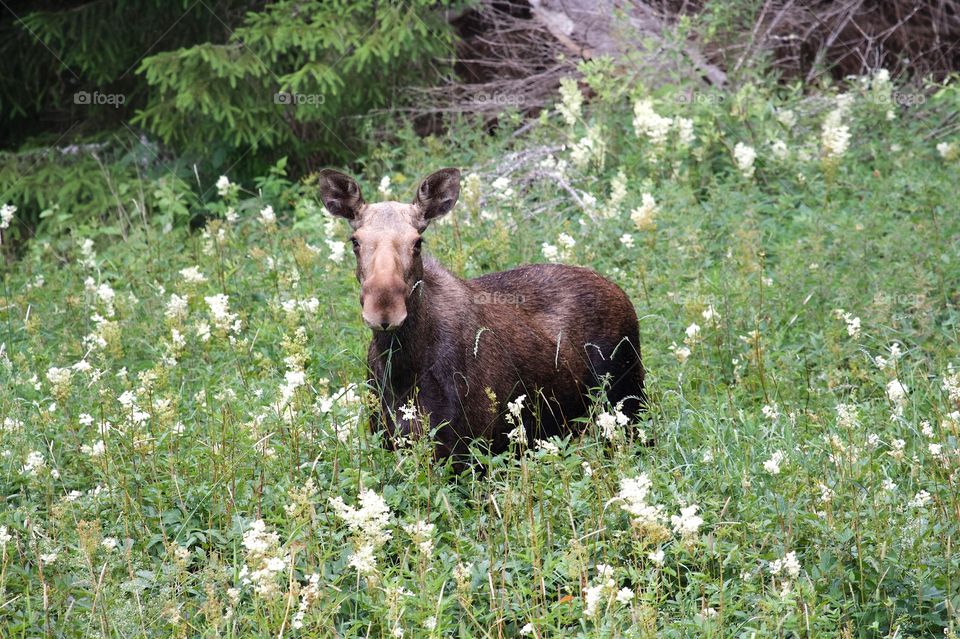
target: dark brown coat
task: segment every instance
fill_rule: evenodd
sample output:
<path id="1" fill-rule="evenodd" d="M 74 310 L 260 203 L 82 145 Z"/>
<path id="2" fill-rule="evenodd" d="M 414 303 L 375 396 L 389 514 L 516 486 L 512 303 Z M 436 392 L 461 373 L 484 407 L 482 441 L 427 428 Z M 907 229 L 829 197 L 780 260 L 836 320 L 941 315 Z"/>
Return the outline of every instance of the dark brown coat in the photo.
<path id="1" fill-rule="evenodd" d="M 461 455 L 472 440 L 485 439 L 496 453 L 506 449 L 511 426 L 505 417 L 508 402 L 526 394 L 525 410 L 521 413 L 529 441 L 579 430 L 573 419 L 587 415 L 589 404 L 586 393 L 603 385 L 603 375 L 610 375 L 608 398 L 613 405 L 623 401 L 623 412 L 633 417 L 639 412 L 643 401 L 643 368 L 640 360 L 637 318 L 629 299 L 619 287 L 587 268 L 550 264 L 530 265 L 465 281 L 457 278 L 431 258 L 425 256 L 423 281 L 408 301 L 408 318 L 394 333 L 375 333 L 368 352 L 369 369 L 382 394 L 386 428 L 394 436 L 416 436 L 423 425 L 404 420 L 397 409 L 413 399 L 430 420 L 430 430 L 437 429 L 438 455 Z"/>

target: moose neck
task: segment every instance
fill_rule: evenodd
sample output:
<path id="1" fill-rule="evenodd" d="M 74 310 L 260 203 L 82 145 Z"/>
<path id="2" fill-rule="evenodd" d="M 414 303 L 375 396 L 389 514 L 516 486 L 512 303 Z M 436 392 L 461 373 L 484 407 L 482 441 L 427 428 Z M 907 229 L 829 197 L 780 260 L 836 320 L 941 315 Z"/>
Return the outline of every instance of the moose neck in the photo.
<path id="1" fill-rule="evenodd" d="M 398 390 L 416 383 L 416 378 L 431 367 L 447 347 L 446 342 L 456 331 L 455 327 L 464 312 L 463 305 L 463 282 L 430 257 L 423 256 L 423 278 L 407 298 L 407 318 L 397 330 L 392 332 L 373 332 L 373 341 L 377 354 L 385 366 L 390 384 Z"/>

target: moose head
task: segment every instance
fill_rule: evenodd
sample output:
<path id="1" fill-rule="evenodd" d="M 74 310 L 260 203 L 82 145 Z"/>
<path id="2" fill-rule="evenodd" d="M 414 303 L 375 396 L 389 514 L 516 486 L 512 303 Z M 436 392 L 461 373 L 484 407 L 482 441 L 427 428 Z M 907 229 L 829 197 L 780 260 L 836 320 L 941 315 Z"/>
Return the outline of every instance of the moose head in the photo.
<path id="1" fill-rule="evenodd" d="M 459 197 L 460 172 L 454 168 L 446 168 L 433 173 L 421 182 L 411 204 L 391 201 L 366 203 L 354 178 L 329 168 L 319 173 L 320 196 L 327 210 L 333 215 L 347 219 L 353 230 L 351 239 L 356 260 L 356 274 L 361 287 L 360 299 L 363 322 L 374 331 L 394 331 L 402 325 L 407 316 L 407 299 L 423 276 L 422 235 L 431 221 L 450 212 Z"/>

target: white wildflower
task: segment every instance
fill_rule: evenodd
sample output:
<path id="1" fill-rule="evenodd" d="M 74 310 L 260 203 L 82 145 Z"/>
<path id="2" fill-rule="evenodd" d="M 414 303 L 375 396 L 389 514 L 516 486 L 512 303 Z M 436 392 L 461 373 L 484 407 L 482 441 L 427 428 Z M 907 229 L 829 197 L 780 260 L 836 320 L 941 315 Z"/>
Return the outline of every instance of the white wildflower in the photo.
<path id="1" fill-rule="evenodd" d="M 924 508 L 932 502 L 932 496 L 927 490 L 919 490 L 907 505 L 912 508 Z"/>
<path id="2" fill-rule="evenodd" d="M 716 311 L 713 305 L 708 305 L 707 309 L 702 312 L 703 319 L 707 322 L 719 322 L 721 318 L 720 314 Z"/>
<path id="3" fill-rule="evenodd" d="M 574 166 L 582 168 L 593 162 L 597 167 L 602 168 L 604 160 L 606 145 L 601 131 L 599 126 L 591 126 L 587 128 L 586 135 L 571 145 L 570 150 L 571 154 L 570 159 Z"/>
<path id="4" fill-rule="evenodd" d="M 24 465 L 20 468 L 20 473 L 24 475 L 36 475 L 39 470 L 45 467 L 46 463 L 45 459 L 42 453 L 38 451 L 33 451 L 28 454 Z"/>
<path id="5" fill-rule="evenodd" d="M 948 373 L 943 378 L 941 385 L 943 390 L 946 391 L 951 402 L 955 404 L 960 404 L 960 372 L 954 372 L 952 366 L 948 369 Z M 952 421 L 960 421 L 960 413 L 956 413 L 956 417 Z"/>
<path id="6" fill-rule="evenodd" d="M 674 355 L 680 364 L 685 363 L 690 356 L 692 352 L 690 348 L 686 346 L 680 346 L 678 347 L 676 343 L 672 343 L 669 349 Z"/>
<path id="7" fill-rule="evenodd" d="M 332 240 L 327 239 L 326 243 L 330 251 L 329 259 L 335 263 L 341 263 L 345 255 L 346 246 L 345 242 Z"/>
<path id="8" fill-rule="evenodd" d="M 216 182 L 216 187 L 218 194 L 221 198 L 226 198 L 230 193 L 231 187 L 232 185 L 229 179 L 226 175 L 221 175 Z"/>
<path id="9" fill-rule="evenodd" d="M 71 381 L 73 371 L 69 368 L 50 367 L 46 374 L 48 381 L 55 386 L 68 386 Z"/>
<path id="10" fill-rule="evenodd" d="M 182 269 L 179 272 L 184 281 L 190 284 L 198 284 L 206 282 L 207 280 L 206 276 L 201 272 L 198 266 L 194 266 Z"/>
<path id="11" fill-rule="evenodd" d="M 678 116 L 673 119 L 673 124 L 677 131 L 677 136 L 678 142 L 681 147 L 688 147 L 695 141 L 694 128 L 694 124 L 691 119 Z"/>
<path id="12" fill-rule="evenodd" d="M 92 445 L 87 445 L 85 444 L 81 446 L 81 452 L 86 455 L 92 458 L 96 458 L 102 456 L 105 451 L 105 444 L 103 440 L 98 440 Z"/>
<path id="13" fill-rule="evenodd" d="M 276 216 L 273 207 L 270 205 L 268 205 L 259 211 L 259 218 L 262 225 L 268 226 L 274 224 L 276 221 Z"/>
<path id="14" fill-rule="evenodd" d="M 96 267 L 96 253 L 94 249 L 94 243 L 92 239 L 88 238 L 84 238 L 79 244 L 79 249 L 82 257 L 79 261 L 80 264 L 85 267 L 91 269 Z"/>
<path id="15" fill-rule="evenodd" d="M 642 193 L 642 205 L 634 209 L 631 213 L 631 219 L 635 225 L 640 230 L 648 230 L 655 227 L 654 217 L 658 209 L 654 197 L 649 193 Z"/>
<path id="16" fill-rule="evenodd" d="M 734 152 L 734 158 L 738 169 L 744 177 L 749 178 L 753 177 L 755 170 L 756 151 L 751 147 L 740 142 L 735 145 Z"/>
<path id="17" fill-rule="evenodd" d="M 835 408 L 837 415 L 837 419 L 838 425 L 846 429 L 853 429 L 858 426 L 857 407 L 854 405 L 839 403 Z"/>
<path id="18" fill-rule="evenodd" d="M 652 483 L 647 474 L 643 473 L 634 478 L 625 478 L 620 481 L 620 489 L 615 499 L 620 502 L 621 508 L 631 516 L 633 523 L 640 525 L 653 524 L 660 524 L 665 518 L 663 506 L 648 504 L 647 500 Z"/>
<path id="19" fill-rule="evenodd" d="M 547 455 L 559 455 L 560 450 L 556 443 L 546 440 L 536 440 L 535 442 L 537 449 L 541 451 Z"/>
<path id="20" fill-rule="evenodd" d="M 606 412 L 602 412 L 597 418 L 597 425 L 603 437 L 608 440 L 613 440 L 618 437 L 619 431 L 617 420 L 613 414 Z"/>
<path id="21" fill-rule="evenodd" d="M 188 312 L 188 300 L 186 296 L 182 297 L 176 294 L 172 294 L 166 306 L 164 316 L 172 321 L 181 321 L 187 318 Z"/>
<path id="22" fill-rule="evenodd" d="M 377 574 L 375 551 L 393 536 L 387 529 L 390 523 L 391 511 L 382 497 L 372 490 L 361 489 L 358 499 L 359 507 L 352 507 L 345 504 L 341 497 L 331 498 L 330 503 L 338 517 L 345 522 L 354 539 L 355 550 L 350 563 L 361 575 L 370 576 Z"/>
<path id="23" fill-rule="evenodd" d="M 278 577 L 285 571 L 287 564 L 286 558 L 276 555 L 279 551 L 279 536 L 274 532 L 268 530 L 263 520 L 254 520 L 250 525 L 248 529 L 243 535 L 242 544 L 246 550 L 246 564 L 239 575 L 244 584 L 252 584 L 256 593 L 265 598 L 270 598 L 279 594 Z"/>
<path id="24" fill-rule="evenodd" d="M 508 412 L 515 422 L 519 422 L 520 415 L 523 408 L 526 397 L 526 395 L 522 394 L 515 399 L 514 401 L 508 402 Z"/>
<path id="25" fill-rule="evenodd" d="M 791 110 L 787 109 L 783 109 L 777 111 L 777 119 L 782 125 L 788 129 L 792 129 L 796 125 L 797 121 L 796 114 Z"/>
<path id="26" fill-rule="evenodd" d="M 626 173 L 623 168 L 620 168 L 617 173 L 611 181 L 611 195 L 607 202 L 605 216 L 612 217 L 618 215 L 620 207 L 627 196 L 627 178 Z"/>
<path id="27" fill-rule="evenodd" d="M 4 229 L 9 228 L 16 212 L 19 209 L 15 206 L 5 203 L 0 208 L 0 229 Z"/>
<path id="28" fill-rule="evenodd" d="M 886 389 L 886 393 L 888 398 L 896 407 L 901 408 L 905 405 L 908 392 L 907 387 L 901 383 L 898 379 L 894 379 L 887 384 Z"/>
<path id="29" fill-rule="evenodd" d="M 617 584 L 613 578 L 613 571 L 611 567 L 603 564 L 597 564 L 598 577 L 596 582 L 585 589 L 584 597 L 585 597 L 584 617 L 589 618 L 593 618 L 598 614 L 600 604 L 604 602 L 609 603 L 610 599 L 616 596 L 616 588 Z"/>
<path id="30" fill-rule="evenodd" d="M 572 128 L 582 116 L 582 112 L 583 96 L 576 79 L 568 77 L 560 79 L 560 87 L 559 92 L 562 100 L 558 106 L 558 110 L 565 123 Z"/>
<path id="31" fill-rule="evenodd" d="M 212 296 L 208 296 L 204 298 L 209 308 L 210 314 L 214 324 L 217 328 L 228 332 L 232 331 L 235 332 L 239 330 L 237 314 L 229 312 L 229 299 L 228 295 L 222 293 Z"/>
<path id="32" fill-rule="evenodd" d="M 702 518 L 696 514 L 699 508 L 697 504 L 695 504 L 682 508 L 679 515 L 675 515 L 671 516 L 671 523 L 674 531 L 683 537 L 688 538 L 696 535 L 700 527 L 705 522 Z"/>
<path id="33" fill-rule="evenodd" d="M 633 125 L 637 137 L 647 137 L 655 147 L 662 147 L 666 142 L 672 123 L 672 119 L 658 115 L 653 107 L 652 100 L 642 99 L 634 103 L 634 114 Z"/>
<path id="34" fill-rule="evenodd" d="M 404 531 L 410 536 L 412 540 L 417 546 L 421 554 L 428 558 L 432 556 L 434 547 L 433 534 L 436 525 L 423 520 L 419 520 L 411 524 L 407 524 L 403 526 Z"/>
<path id="35" fill-rule="evenodd" d="M 392 194 L 392 190 L 391 185 L 392 181 L 390 175 L 384 175 L 381 179 L 378 186 L 378 193 L 383 197 L 390 197 Z"/>
<path id="36" fill-rule="evenodd" d="M 781 471 L 781 465 L 785 459 L 785 454 L 781 451 L 775 451 L 769 459 L 762 464 L 765 471 L 772 475 L 778 475 Z"/>
<path id="37" fill-rule="evenodd" d="M 801 567 L 795 552 L 791 551 L 782 558 L 770 562 L 768 569 L 771 575 L 776 576 L 782 575 L 791 579 L 797 579 L 801 571 Z"/>
<path id="38" fill-rule="evenodd" d="M 295 613 L 291 624 L 294 629 L 302 629 L 307 611 L 312 604 L 320 595 L 319 583 L 320 575 L 314 572 L 308 579 L 307 585 L 302 588 L 300 594 L 300 601 L 297 612 Z"/>
<path id="39" fill-rule="evenodd" d="M 950 161 L 957 159 L 960 155 L 960 147 L 954 143 L 950 142 L 941 142 L 936 145 L 936 149 L 938 153 L 943 160 Z M 0 228 L 4 228 L 1 223 Z M 0 215 L 2 215 L 2 211 L 0 211 Z"/>
<path id="40" fill-rule="evenodd" d="M 847 93 L 837 97 L 838 106 L 827 115 L 823 123 L 821 134 L 821 142 L 825 157 L 829 160 L 839 159 L 847 150 L 851 136 L 849 128 L 843 121 L 852 99 Z"/>
<path id="41" fill-rule="evenodd" d="M 770 142 L 770 149 L 773 156 L 779 160 L 783 160 L 787 158 L 789 154 L 789 150 L 786 144 L 783 140 L 777 139 Z"/>
<path id="42" fill-rule="evenodd" d="M 515 193 L 512 187 L 511 187 L 509 178 L 502 176 L 494 180 L 491 185 L 496 196 L 501 199 L 510 199 Z"/>

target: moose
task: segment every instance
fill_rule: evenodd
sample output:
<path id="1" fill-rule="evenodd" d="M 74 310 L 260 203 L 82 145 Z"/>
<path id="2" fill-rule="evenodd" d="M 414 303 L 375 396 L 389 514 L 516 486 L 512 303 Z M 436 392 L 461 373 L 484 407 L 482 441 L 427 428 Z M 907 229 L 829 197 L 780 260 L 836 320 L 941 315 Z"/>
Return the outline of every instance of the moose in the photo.
<path id="1" fill-rule="evenodd" d="M 533 264 L 464 281 L 423 252 L 423 234 L 431 222 L 451 212 L 460 195 L 460 170 L 445 167 L 420 182 L 412 203 L 392 201 L 366 203 L 354 178 L 329 168 L 319 172 L 319 197 L 330 214 L 347 219 L 351 227 L 363 322 L 373 331 L 368 351 L 368 370 L 381 396 L 381 414 L 371 420 L 374 428 L 385 429 L 390 444 L 432 435 L 435 458 L 467 459 L 473 442 L 496 454 L 509 448 L 509 433 L 521 424 L 527 441 L 578 432 L 590 409 L 590 390 L 602 388 L 608 400 L 633 420 L 642 411 L 645 401 L 637 316 L 630 300 L 618 286 L 590 269 L 558 264 Z"/>

